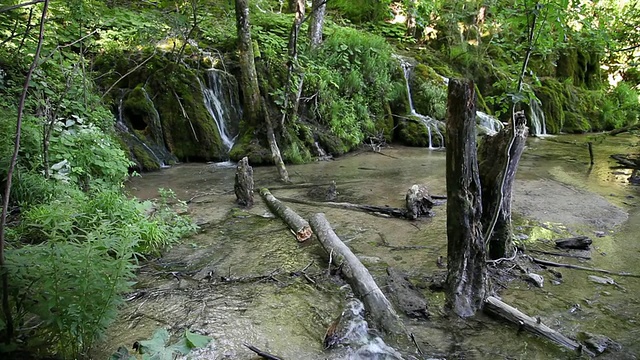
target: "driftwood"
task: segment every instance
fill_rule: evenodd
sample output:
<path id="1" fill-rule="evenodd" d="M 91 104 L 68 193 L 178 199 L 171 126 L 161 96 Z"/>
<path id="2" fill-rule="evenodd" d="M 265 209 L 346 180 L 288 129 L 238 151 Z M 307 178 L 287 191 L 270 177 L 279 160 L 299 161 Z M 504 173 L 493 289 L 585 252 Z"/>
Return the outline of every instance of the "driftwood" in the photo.
<path id="1" fill-rule="evenodd" d="M 410 219 L 414 220 L 422 216 L 426 216 L 430 217 L 434 215 L 431 209 L 436 204 L 429 194 L 427 187 L 424 185 L 420 185 L 414 184 L 408 191 L 405 197 L 407 212 L 406 216 Z"/>
<path id="2" fill-rule="evenodd" d="M 532 261 L 538 264 L 543 265 L 557 267 L 561 267 L 581 270 L 597 272 L 615 275 L 621 276 L 636 277 L 640 277 L 640 275 L 624 272 L 618 272 L 606 270 L 604 269 L 592 268 L 575 265 L 560 263 L 553 262 L 530 257 Z"/>
<path id="3" fill-rule="evenodd" d="M 280 200 L 287 202 L 302 204 L 312 206 L 322 206 L 336 208 L 342 208 L 344 209 L 361 211 L 373 214 L 381 214 L 399 218 L 407 218 L 407 210 L 405 209 L 396 208 L 371 205 L 363 205 L 344 202 L 321 202 L 290 198 L 281 197 Z"/>
<path id="4" fill-rule="evenodd" d="M 448 267 L 446 299 L 446 306 L 459 316 L 468 318 L 481 309 L 487 288 L 487 266 L 485 262 L 486 252 L 481 223 L 482 203 L 476 151 L 475 114 L 476 95 L 472 81 L 450 79 L 448 87 L 447 122 L 446 137 L 446 177 L 448 205 L 447 210 L 447 263 Z"/>
<path id="5" fill-rule="evenodd" d="M 310 220 L 311 227 L 325 250 L 330 254 L 330 258 L 333 264 L 340 267 L 343 275 L 352 288 L 354 292 L 363 302 L 375 327 L 392 337 L 396 341 L 409 339 L 407 330 L 392 305 L 382 292 L 366 268 L 347 246 L 342 242 L 332 229 L 330 224 L 322 213 L 315 213 Z"/>
<path id="6" fill-rule="evenodd" d="M 610 135 L 614 136 L 618 134 L 634 130 L 639 129 L 640 129 L 640 124 L 636 124 L 628 126 L 627 126 L 617 129 L 610 131 L 609 134 Z"/>
<path id="7" fill-rule="evenodd" d="M 271 360 L 282 360 L 281 358 L 263 351 L 247 343 L 244 343 L 243 345 L 264 359 Z"/>
<path id="8" fill-rule="evenodd" d="M 551 252 L 539 250 L 529 249 L 525 251 L 536 253 L 547 255 L 565 257 L 575 258 L 587 260 L 589 260 L 592 258 L 589 256 L 578 255 L 563 253 Z"/>
<path id="9" fill-rule="evenodd" d="M 588 250 L 593 241 L 587 236 L 578 236 L 576 237 L 560 239 L 556 240 L 555 243 L 557 247 L 562 248 L 577 249 Z"/>
<path id="10" fill-rule="evenodd" d="M 557 344 L 572 350 L 592 356 L 596 355 L 584 347 L 578 342 L 565 336 L 562 334 L 550 328 L 541 322 L 540 318 L 534 318 L 525 314 L 513 307 L 490 295 L 485 301 L 484 306 L 484 311 L 502 318 L 519 326 L 519 328 L 548 339 Z"/>
<path id="11" fill-rule="evenodd" d="M 236 197 L 236 201 L 240 206 L 249 207 L 253 205 L 253 193 L 254 187 L 253 174 L 253 170 L 248 162 L 248 158 L 244 156 L 238 163 L 235 175 L 235 181 L 234 190 Z"/>
<path id="12" fill-rule="evenodd" d="M 298 241 L 301 242 L 305 241 L 311 237 L 312 233 L 309 223 L 288 207 L 283 204 L 270 193 L 268 189 L 264 188 L 260 190 L 260 194 L 267 204 L 270 210 L 284 221 L 294 233 Z"/>
<path id="13" fill-rule="evenodd" d="M 637 156 L 628 155 L 622 154 L 615 154 L 609 156 L 618 162 L 622 167 L 634 169 L 640 169 L 640 161 Z"/>

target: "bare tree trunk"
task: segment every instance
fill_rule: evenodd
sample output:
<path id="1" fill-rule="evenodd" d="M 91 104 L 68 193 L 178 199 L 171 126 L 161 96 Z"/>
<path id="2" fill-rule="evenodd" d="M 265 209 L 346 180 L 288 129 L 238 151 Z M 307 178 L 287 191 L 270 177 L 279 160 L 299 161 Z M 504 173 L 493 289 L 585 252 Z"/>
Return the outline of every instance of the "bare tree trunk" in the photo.
<path id="1" fill-rule="evenodd" d="M 311 21 L 309 27 L 309 33 L 310 45 L 312 49 L 317 48 L 321 43 L 323 39 L 322 38 L 323 26 L 326 8 L 326 0 L 312 0 L 312 8 Z"/>
<path id="2" fill-rule="evenodd" d="M 447 262 L 448 266 L 447 287 L 447 305 L 453 312 L 462 317 L 473 316 L 477 310 L 482 308 L 487 286 L 487 272 L 485 258 L 485 248 L 481 223 L 482 206 L 481 201 L 481 189 L 476 156 L 475 118 L 476 96 L 473 84 L 470 80 L 452 79 L 449 83 L 448 92 L 446 173 L 448 206 L 447 207 L 447 227 L 448 247 Z"/>
<path id="3" fill-rule="evenodd" d="M 406 13 L 406 25 L 407 29 L 406 34 L 411 37 L 415 37 L 416 35 L 416 0 L 410 0 L 407 2 Z"/>
<path id="4" fill-rule="evenodd" d="M 243 113 L 247 122 L 251 125 L 257 125 L 261 116 L 262 107 L 258 79 L 256 71 L 252 41 L 250 30 L 250 24 L 248 0 L 235 0 L 236 12 L 236 21 L 238 37 L 239 58 L 241 71 L 241 86 L 243 95 L 244 109 Z"/>
<path id="5" fill-rule="evenodd" d="M 254 126 L 258 124 L 261 116 L 265 117 L 268 141 L 271 149 L 273 159 L 283 181 L 289 182 L 289 178 L 277 144 L 271 120 L 265 107 L 263 111 L 257 74 L 255 66 L 253 49 L 250 31 L 250 20 L 249 15 L 248 0 L 236 0 L 235 4 L 236 8 L 236 15 L 238 38 L 238 43 L 241 72 L 241 84 L 244 100 L 244 118 L 247 123 Z"/>
<path id="6" fill-rule="evenodd" d="M 517 113 L 515 121 L 516 126 L 514 138 L 513 128 L 511 124 L 494 136 L 485 138 L 479 147 L 479 162 L 480 178 L 482 186 L 482 223 L 486 238 L 489 242 L 488 254 L 490 258 L 495 259 L 506 257 L 510 251 L 512 239 L 511 216 L 511 200 L 514 181 L 519 161 L 525 145 L 527 136 L 526 119 L 523 113 Z M 502 173 L 505 169 L 504 164 L 508 163 L 506 176 L 502 185 Z M 493 226 L 491 234 L 486 233 Z M 501 206 L 497 206 L 499 201 L 503 201 Z M 494 226 L 492 220 L 497 216 Z"/>

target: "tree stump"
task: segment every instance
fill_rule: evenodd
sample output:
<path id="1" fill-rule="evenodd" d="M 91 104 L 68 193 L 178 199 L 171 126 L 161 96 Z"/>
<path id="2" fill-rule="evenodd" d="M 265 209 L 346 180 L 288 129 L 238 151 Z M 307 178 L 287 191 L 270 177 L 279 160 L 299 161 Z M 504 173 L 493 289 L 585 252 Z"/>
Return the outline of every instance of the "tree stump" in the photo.
<path id="1" fill-rule="evenodd" d="M 406 202 L 407 214 L 406 213 L 407 218 L 414 220 L 422 216 L 433 216 L 432 208 L 435 204 L 435 203 L 429 194 L 426 185 L 420 185 L 414 184 L 408 191 L 405 198 Z"/>
<path id="2" fill-rule="evenodd" d="M 248 162 L 248 158 L 244 157 L 239 162 L 236 169 L 234 190 L 236 197 L 236 203 L 244 207 L 251 207 L 253 204 L 253 193 L 254 187 L 253 174 L 253 170 Z"/>
<path id="3" fill-rule="evenodd" d="M 482 187 L 482 225 L 485 233 L 491 225 L 493 229 L 492 234 L 483 234 L 489 239 L 489 257 L 493 259 L 507 257 L 510 249 L 512 240 L 511 215 L 511 207 L 512 191 L 518 164 L 525 145 L 527 136 L 526 119 L 524 113 L 520 112 L 515 115 L 515 130 L 512 124 L 493 136 L 486 136 L 479 147 L 479 163 L 480 179 Z M 502 173 L 507 166 L 506 174 Z"/>
<path id="4" fill-rule="evenodd" d="M 472 81 L 452 79 L 448 87 L 446 170 L 447 196 L 448 201 L 447 212 L 447 236 L 448 240 L 447 255 L 448 272 L 446 290 L 448 308 L 461 317 L 473 316 L 476 311 L 482 308 L 487 286 L 487 273 L 485 257 L 485 245 L 482 232 L 481 217 L 482 213 L 481 196 L 481 188 L 478 170 L 476 147 L 475 118 L 476 110 L 476 95 Z"/>

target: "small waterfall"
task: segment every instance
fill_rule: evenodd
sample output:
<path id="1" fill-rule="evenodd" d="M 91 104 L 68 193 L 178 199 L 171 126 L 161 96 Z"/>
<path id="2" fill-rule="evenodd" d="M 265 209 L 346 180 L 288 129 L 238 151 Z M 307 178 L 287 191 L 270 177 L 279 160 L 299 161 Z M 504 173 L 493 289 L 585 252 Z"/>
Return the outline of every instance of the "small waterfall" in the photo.
<path id="1" fill-rule="evenodd" d="M 233 145 L 237 134 L 237 129 L 232 128 L 234 124 L 238 125 L 241 114 L 241 110 L 237 96 L 237 84 L 230 80 L 232 76 L 218 69 L 210 69 L 206 70 L 207 80 L 206 86 L 199 80 L 204 99 L 205 106 L 215 122 L 224 146 L 228 152 Z"/>
<path id="2" fill-rule="evenodd" d="M 529 106 L 530 110 L 530 114 L 531 126 L 533 130 L 532 136 L 540 137 L 547 135 L 545 117 L 541 104 L 540 100 L 538 98 L 534 97 L 530 102 Z"/>
<path id="3" fill-rule="evenodd" d="M 442 122 L 432 117 L 420 114 L 415 109 L 413 103 L 409 81 L 411 67 L 410 63 L 401 57 L 398 57 L 403 70 L 410 108 L 410 114 L 421 121 L 427 129 L 428 137 L 429 149 L 437 149 L 433 145 L 433 138 L 438 137 L 440 141 L 438 148 L 444 148 L 444 137 L 440 130 L 440 126 L 444 126 Z"/>
<path id="4" fill-rule="evenodd" d="M 503 129 L 504 125 L 496 118 L 492 116 L 481 111 L 476 111 L 476 123 L 485 134 L 492 136 L 498 132 Z"/>

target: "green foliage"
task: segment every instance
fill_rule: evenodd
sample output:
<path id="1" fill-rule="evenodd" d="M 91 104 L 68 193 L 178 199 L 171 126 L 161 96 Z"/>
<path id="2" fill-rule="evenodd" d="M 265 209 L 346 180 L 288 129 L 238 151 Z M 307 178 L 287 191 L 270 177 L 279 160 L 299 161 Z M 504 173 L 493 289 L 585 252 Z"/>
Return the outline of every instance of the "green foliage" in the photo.
<path id="1" fill-rule="evenodd" d="M 337 13 L 350 21 L 355 23 L 374 22 L 385 20 L 391 17 L 391 12 L 389 6 L 392 1 L 386 0 L 377 1 L 359 0 L 335 0 L 333 1 L 328 1 L 327 4 L 328 8 L 337 10 Z"/>
<path id="2" fill-rule="evenodd" d="M 394 83 L 399 83 L 397 60 L 392 58 L 392 49 L 382 37 L 351 29 L 337 27 L 315 53 L 300 56 L 305 75 L 304 90 L 306 94 L 318 94 L 319 98 L 317 114 L 323 124 L 329 127 L 334 134 L 343 142 L 347 150 L 359 145 L 374 129 L 374 121 L 384 121 L 385 111 L 384 102 L 397 99 L 405 95 L 395 90 Z"/>
<path id="3" fill-rule="evenodd" d="M 171 360 L 181 355 L 187 355 L 193 350 L 199 348 L 203 348 L 211 342 L 212 338 L 210 337 L 191 332 L 188 329 L 174 344 L 169 344 L 170 338 L 169 332 L 165 329 L 157 329 L 150 340 L 140 341 L 138 351 L 142 356 L 142 360 Z M 130 355 L 126 349 L 122 347 L 110 357 L 111 360 L 132 359 L 137 359 L 138 357 Z"/>
<path id="4" fill-rule="evenodd" d="M 102 335 L 110 323 L 115 319 L 117 306 L 122 302 L 121 294 L 129 290 L 134 274 L 135 264 L 131 261 L 135 237 L 125 235 L 124 229 L 106 221 L 90 231 L 80 234 L 65 234 L 62 230 L 52 234 L 49 242 L 10 249 L 6 253 L 10 282 L 10 293 L 13 297 L 18 311 L 16 320 L 21 324 L 35 327 L 37 334 L 48 341 L 54 352 L 65 358 L 77 358 L 83 355 Z"/>

